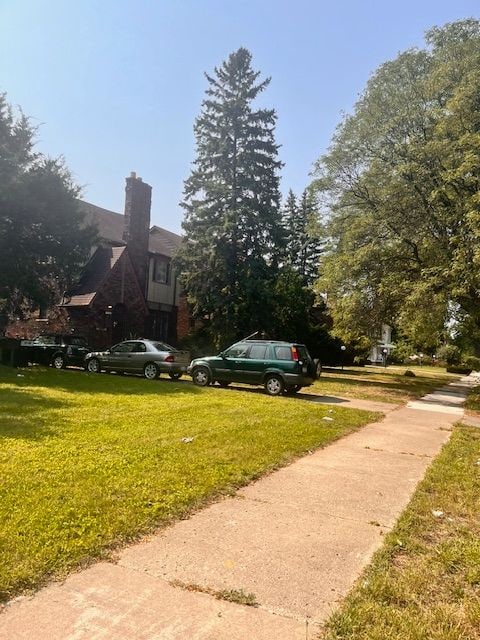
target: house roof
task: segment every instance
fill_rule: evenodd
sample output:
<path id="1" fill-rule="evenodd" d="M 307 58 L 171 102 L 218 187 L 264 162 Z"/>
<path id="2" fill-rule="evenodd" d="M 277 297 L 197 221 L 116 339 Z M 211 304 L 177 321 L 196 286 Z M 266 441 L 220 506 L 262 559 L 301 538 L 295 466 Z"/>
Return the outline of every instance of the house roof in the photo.
<path id="1" fill-rule="evenodd" d="M 99 247 L 95 252 L 85 267 L 82 275 L 78 283 L 70 291 L 68 297 L 61 306 L 70 307 L 88 306 L 93 300 L 100 286 L 111 271 L 126 249 L 126 246 L 120 247 Z"/>
<path id="2" fill-rule="evenodd" d="M 82 211 L 85 215 L 85 222 L 88 224 L 94 224 L 98 229 L 99 236 L 104 240 L 121 245 L 125 244 L 123 240 L 124 220 L 124 215 L 107 210 L 87 202 L 80 200 L 79 202 Z"/>
<path id="3" fill-rule="evenodd" d="M 87 202 L 80 200 L 81 208 L 85 215 L 85 222 L 88 224 L 94 224 L 98 229 L 99 236 L 105 241 L 111 244 L 118 245 L 126 245 L 123 239 L 124 221 L 124 215 L 107 210 Z M 153 226 L 150 230 L 149 235 L 149 252 L 153 254 L 158 254 L 168 257 L 172 257 L 181 244 L 182 240 L 181 236 L 157 226 Z"/>

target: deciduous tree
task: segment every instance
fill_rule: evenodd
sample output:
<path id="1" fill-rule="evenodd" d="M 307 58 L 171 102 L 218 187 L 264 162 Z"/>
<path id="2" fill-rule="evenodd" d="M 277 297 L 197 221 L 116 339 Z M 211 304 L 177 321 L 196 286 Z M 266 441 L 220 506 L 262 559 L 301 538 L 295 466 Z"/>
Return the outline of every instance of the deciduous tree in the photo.
<path id="1" fill-rule="evenodd" d="M 93 236 L 93 230 L 82 226 L 82 215 L 79 210 L 77 200 L 79 189 L 61 160 L 53 160 L 34 150 L 36 132 L 25 115 L 20 111 L 17 115 L 8 103 L 4 94 L 0 94 L 0 313 L 8 317 L 25 315 L 34 308 L 47 307 L 59 301 L 62 292 L 68 287 L 78 268 L 87 259 Z"/>
<path id="2" fill-rule="evenodd" d="M 381 66 L 370 80 L 352 115 L 346 117 L 337 129 L 329 152 L 318 161 L 314 186 L 331 212 L 330 228 L 332 251 L 322 264 L 323 276 L 318 286 L 327 293 L 337 332 L 345 340 L 360 333 L 367 341 L 374 339 L 377 327 L 384 321 L 399 327 L 404 336 L 417 344 L 431 346 L 437 341 L 454 314 L 480 327 L 480 25 L 477 20 L 465 20 L 430 30 L 426 35 L 426 48 L 407 51 Z"/>

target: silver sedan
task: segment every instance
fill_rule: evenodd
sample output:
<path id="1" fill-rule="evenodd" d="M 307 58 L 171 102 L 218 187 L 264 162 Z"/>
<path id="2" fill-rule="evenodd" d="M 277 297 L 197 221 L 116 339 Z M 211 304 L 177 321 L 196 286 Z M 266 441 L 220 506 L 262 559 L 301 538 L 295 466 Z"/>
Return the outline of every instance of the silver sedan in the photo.
<path id="1" fill-rule="evenodd" d="M 161 373 L 166 373 L 173 379 L 179 379 L 186 370 L 190 362 L 190 355 L 188 351 L 181 351 L 162 342 L 151 340 L 128 340 L 120 343 L 105 351 L 88 353 L 85 359 L 86 368 L 89 372 L 98 373 L 102 371 L 115 371 L 119 373 L 142 373 L 146 379 L 157 379 Z"/>

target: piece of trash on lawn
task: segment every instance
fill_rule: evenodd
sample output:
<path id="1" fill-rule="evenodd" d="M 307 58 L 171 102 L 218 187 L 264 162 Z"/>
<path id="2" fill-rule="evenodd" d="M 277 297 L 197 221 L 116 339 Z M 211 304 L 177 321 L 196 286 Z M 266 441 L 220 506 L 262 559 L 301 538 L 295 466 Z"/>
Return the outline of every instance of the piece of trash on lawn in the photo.
<path id="1" fill-rule="evenodd" d="M 192 437 L 183 437 L 181 440 L 182 443 L 189 443 L 193 441 L 195 439 Z"/>
<path id="2" fill-rule="evenodd" d="M 327 421 L 331 421 L 335 420 L 331 417 L 326 416 L 322 418 L 322 420 Z"/>
<path id="3" fill-rule="evenodd" d="M 17 374 L 17 377 L 25 377 L 24 374 Z"/>
<path id="4" fill-rule="evenodd" d="M 329 409 L 328 412 L 329 413 L 333 413 L 333 409 Z"/>
<path id="5" fill-rule="evenodd" d="M 444 513 L 443 511 L 439 510 L 432 510 L 432 515 L 435 517 L 439 518 L 443 517 Z"/>

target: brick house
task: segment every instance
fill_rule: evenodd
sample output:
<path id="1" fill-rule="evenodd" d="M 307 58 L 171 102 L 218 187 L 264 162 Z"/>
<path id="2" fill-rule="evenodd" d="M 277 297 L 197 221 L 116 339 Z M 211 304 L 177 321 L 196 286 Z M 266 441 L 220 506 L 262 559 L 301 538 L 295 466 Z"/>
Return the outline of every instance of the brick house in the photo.
<path id="1" fill-rule="evenodd" d="M 188 330 L 189 325 L 186 307 L 172 264 L 172 257 L 182 241 L 179 235 L 156 226 L 150 227 L 151 187 L 133 173 L 126 180 L 125 211 L 123 215 L 81 201 L 86 223 L 92 223 L 98 228 L 99 244 L 92 248 L 92 254 L 77 284 L 66 293 L 60 306 L 66 314 L 68 330 L 85 336 L 92 347 L 101 348 L 131 337 L 147 337 L 166 341 L 175 344 Z"/>

